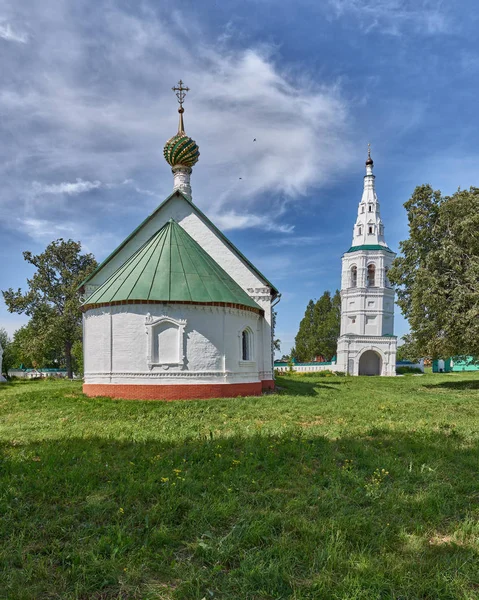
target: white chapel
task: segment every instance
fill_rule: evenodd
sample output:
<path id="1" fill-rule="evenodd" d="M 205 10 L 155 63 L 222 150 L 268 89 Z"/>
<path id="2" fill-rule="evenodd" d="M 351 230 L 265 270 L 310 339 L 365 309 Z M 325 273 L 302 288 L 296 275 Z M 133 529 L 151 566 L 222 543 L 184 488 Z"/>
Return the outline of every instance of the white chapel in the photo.
<path id="1" fill-rule="evenodd" d="M 278 290 L 217 228 L 193 202 L 190 176 L 199 156 L 199 146 L 185 134 L 183 101 L 187 90 L 181 81 L 174 89 L 180 103 L 178 132 L 165 143 L 164 156 L 173 173 L 173 192 L 99 266 L 82 285 L 83 295 L 84 393 L 90 396 L 107 396 L 132 399 L 161 399 L 165 400 L 256 395 L 274 387 L 273 362 L 273 307 L 280 297 Z"/>
<path id="2" fill-rule="evenodd" d="M 397 339 L 394 335 L 394 290 L 389 283 L 387 273 L 396 254 L 385 244 L 384 227 L 380 214 L 380 207 L 375 189 L 374 165 L 369 148 L 364 181 L 364 187 L 353 232 L 352 245 L 342 258 L 341 303 L 341 325 L 337 353 L 337 369 L 352 375 L 373 375 L 394 376 L 396 372 Z"/>

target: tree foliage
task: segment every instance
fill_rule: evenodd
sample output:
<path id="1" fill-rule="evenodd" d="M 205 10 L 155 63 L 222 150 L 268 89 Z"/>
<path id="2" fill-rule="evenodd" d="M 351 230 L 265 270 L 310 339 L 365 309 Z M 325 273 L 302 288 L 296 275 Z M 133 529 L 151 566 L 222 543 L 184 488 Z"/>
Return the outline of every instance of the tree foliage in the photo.
<path id="1" fill-rule="evenodd" d="M 408 213 L 409 229 L 409 238 L 399 244 L 402 256 L 396 258 L 388 274 L 389 279 L 397 288 L 397 301 L 404 315 L 408 319 L 412 336 L 418 352 L 434 357 L 444 357 L 458 355 L 469 355 L 479 356 L 479 188 L 472 187 L 468 190 L 459 190 L 451 196 L 443 197 L 440 191 L 435 191 L 427 184 L 416 188 L 412 196 L 404 205 Z"/>
<path id="2" fill-rule="evenodd" d="M 2 362 L 2 367 L 0 375 L 4 374 L 8 375 L 8 371 L 12 366 L 12 342 L 5 328 L 1 327 L 0 330 L 0 345 L 3 351 Z"/>
<path id="3" fill-rule="evenodd" d="M 341 301 L 338 289 L 332 297 L 328 290 L 315 302 L 311 299 L 306 308 L 305 314 L 300 324 L 299 330 L 295 340 L 295 347 L 294 356 L 301 361 L 309 361 L 318 356 L 323 356 L 328 362 L 336 353 L 337 345 L 337 341 L 340 331 L 340 319 Z"/>
<path id="4" fill-rule="evenodd" d="M 396 357 L 398 361 L 407 360 L 415 363 L 419 361 L 422 357 L 421 353 L 418 349 L 417 345 L 413 338 L 411 334 L 405 334 L 401 339 L 402 343 L 397 349 L 397 355 Z"/>
<path id="5" fill-rule="evenodd" d="M 33 345 L 30 354 L 33 362 L 38 362 L 37 366 L 43 366 L 55 355 L 64 362 L 70 378 L 72 374 L 72 347 L 75 342 L 81 340 L 81 323 L 80 300 L 77 290 L 80 284 L 96 267 L 97 263 L 91 254 L 81 254 L 81 244 L 72 240 L 59 239 L 49 244 L 43 253 L 35 255 L 28 251 L 23 253 L 24 259 L 36 268 L 33 278 L 27 280 L 28 289 L 24 294 L 20 288 L 16 292 L 12 289 L 2 292 L 9 312 L 23 313 L 30 316 L 30 321 L 21 334 L 25 343 Z"/>

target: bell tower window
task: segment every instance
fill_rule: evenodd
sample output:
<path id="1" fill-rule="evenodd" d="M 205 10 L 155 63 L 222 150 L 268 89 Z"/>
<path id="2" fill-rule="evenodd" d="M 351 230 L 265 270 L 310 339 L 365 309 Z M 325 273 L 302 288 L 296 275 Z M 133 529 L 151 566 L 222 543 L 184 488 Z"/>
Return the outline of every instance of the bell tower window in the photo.
<path id="1" fill-rule="evenodd" d="M 356 287 L 357 285 L 357 268 L 358 267 L 354 266 L 351 268 L 350 277 L 350 283 L 351 287 Z"/>
<path id="2" fill-rule="evenodd" d="M 371 263 L 368 267 L 367 272 L 367 281 L 368 287 L 374 287 L 375 285 L 375 265 Z"/>
<path id="3" fill-rule="evenodd" d="M 373 234 L 373 226 L 369 226 L 368 231 L 369 234 Z"/>

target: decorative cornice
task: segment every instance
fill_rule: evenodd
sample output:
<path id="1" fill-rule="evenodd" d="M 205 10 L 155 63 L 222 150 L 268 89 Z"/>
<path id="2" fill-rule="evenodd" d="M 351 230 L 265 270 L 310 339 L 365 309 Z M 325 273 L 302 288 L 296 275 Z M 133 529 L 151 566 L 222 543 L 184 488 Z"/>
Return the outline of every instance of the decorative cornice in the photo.
<path id="1" fill-rule="evenodd" d="M 81 307 L 81 310 L 85 313 L 93 309 L 135 305 L 161 305 L 166 307 L 169 306 L 191 306 L 196 307 L 201 310 L 213 309 L 218 307 L 238 310 L 238 311 L 254 313 L 259 316 L 264 317 L 264 310 L 259 308 L 249 307 L 241 304 L 237 304 L 217 302 L 212 303 L 204 302 L 176 301 L 169 301 L 131 300 L 124 300 L 120 301 L 115 301 L 104 303 L 92 304 L 88 304 Z"/>
<path id="2" fill-rule="evenodd" d="M 226 379 L 231 379 L 258 378 L 259 372 L 257 371 L 239 372 L 207 371 L 178 371 L 170 370 L 166 372 L 162 371 L 158 371 L 154 370 L 146 372 L 85 372 L 85 379 L 98 377 L 113 378 L 129 378 L 138 379 L 142 378 L 153 379 L 172 379 L 176 378 L 181 379 L 205 379 L 209 378 Z"/>

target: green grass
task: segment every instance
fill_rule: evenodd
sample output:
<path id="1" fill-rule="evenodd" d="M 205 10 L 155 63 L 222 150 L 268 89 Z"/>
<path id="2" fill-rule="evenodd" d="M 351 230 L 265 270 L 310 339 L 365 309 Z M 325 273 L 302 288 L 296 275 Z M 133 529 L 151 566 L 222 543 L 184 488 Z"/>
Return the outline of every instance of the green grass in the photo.
<path id="1" fill-rule="evenodd" d="M 280 377 L 281 394 L 255 398 L 163 403 L 84 398 L 79 382 L 17 382 L 0 387 L 0 598 L 9 600 L 46 599 L 171 599 L 420 600 L 479 599 L 479 375 L 469 373 L 388 378 Z"/>

